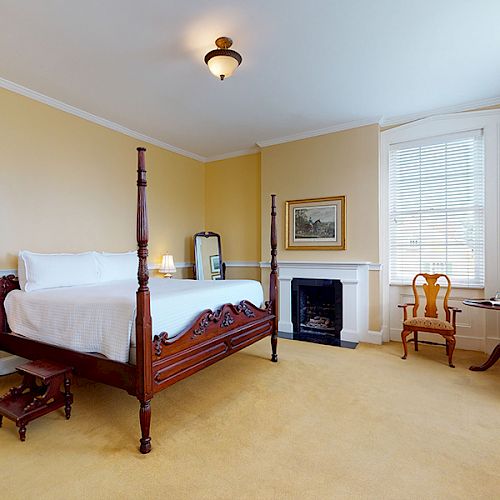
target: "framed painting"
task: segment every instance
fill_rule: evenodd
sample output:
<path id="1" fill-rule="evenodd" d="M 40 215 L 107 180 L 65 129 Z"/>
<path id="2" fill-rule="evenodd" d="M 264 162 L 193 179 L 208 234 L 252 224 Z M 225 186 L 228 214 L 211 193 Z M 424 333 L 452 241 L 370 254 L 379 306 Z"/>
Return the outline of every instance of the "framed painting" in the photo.
<path id="1" fill-rule="evenodd" d="M 209 257 L 210 259 L 210 267 L 211 273 L 220 273 L 220 257 L 217 253 L 217 255 L 213 255 Z"/>
<path id="2" fill-rule="evenodd" d="M 345 250 L 345 196 L 286 201 L 286 249 L 293 250 Z"/>

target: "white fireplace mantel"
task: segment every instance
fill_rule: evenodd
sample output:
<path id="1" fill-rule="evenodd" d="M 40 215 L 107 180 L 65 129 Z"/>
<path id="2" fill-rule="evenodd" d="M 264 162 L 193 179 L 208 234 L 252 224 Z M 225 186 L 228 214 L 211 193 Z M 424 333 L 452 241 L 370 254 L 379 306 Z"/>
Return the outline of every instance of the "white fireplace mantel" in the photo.
<path id="1" fill-rule="evenodd" d="M 368 330 L 369 292 L 369 270 L 380 270 L 380 265 L 367 262 L 317 262 L 295 261 L 281 261 L 279 265 L 279 317 L 278 330 L 284 332 L 293 334 L 292 311 L 292 279 L 297 278 L 340 280 L 342 284 L 343 304 L 343 328 L 341 332 L 341 339 L 354 342 L 372 342 L 376 341 Z"/>

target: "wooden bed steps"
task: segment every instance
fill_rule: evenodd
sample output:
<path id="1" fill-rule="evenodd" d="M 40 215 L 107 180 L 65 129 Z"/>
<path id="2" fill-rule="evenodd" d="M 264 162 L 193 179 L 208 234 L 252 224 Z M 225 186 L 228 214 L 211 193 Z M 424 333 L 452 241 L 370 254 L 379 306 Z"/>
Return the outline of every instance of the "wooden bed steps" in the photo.
<path id="1" fill-rule="evenodd" d="M 23 377 L 21 385 L 10 389 L 8 393 L 0 398 L 0 428 L 4 417 L 14 421 L 19 429 L 19 435 L 21 442 L 26 440 L 26 425 L 33 420 L 64 406 L 66 419 L 70 419 L 73 396 L 70 391 L 72 368 L 61 365 L 44 360 L 35 360 L 16 367 L 16 369 Z M 60 390 L 64 385 L 64 391 Z"/>

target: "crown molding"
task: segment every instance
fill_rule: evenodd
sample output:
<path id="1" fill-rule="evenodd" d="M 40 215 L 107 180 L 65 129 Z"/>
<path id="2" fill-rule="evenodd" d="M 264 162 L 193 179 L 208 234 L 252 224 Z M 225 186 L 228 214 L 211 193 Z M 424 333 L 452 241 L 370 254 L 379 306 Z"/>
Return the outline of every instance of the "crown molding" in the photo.
<path id="1" fill-rule="evenodd" d="M 276 145 L 301 140 L 332 133 L 375 124 L 379 124 L 380 118 L 371 118 L 342 123 L 325 128 L 315 130 L 307 131 L 268 140 L 258 141 L 256 144 L 261 148 L 263 148 Z"/>
<path id="2" fill-rule="evenodd" d="M 260 152 L 260 147 L 253 147 L 245 149 L 217 155 L 206 157 L 203 161 L 206 163 L 237 157 L 253 154 Z"/>
<path id="3" fill-rule="evenodd" d="M 102 126 L 141 141 L 148 143 L 177 154 L 194 159 L 201 162 L 205 162 L 206 158 L 200 155 L 182 149 L 128 128 L 121 125 L 78 108 L 30 89 L 8 80 L 0 77 L 0 87 L 50 106 L 57 109 Z"/>
<path id="4" fill-rule="evenodd" d="M 305 139 L 374 124 L 384 127 L 399 125 L 437 115 L 456 113 L 467 111 L 471 111 L 490 106 L 500 105 L 500 96 L 486 99 L 478 100 L 452 106 L 437 108 L 417 113 L 365 119 L 347 122 L 320 129 L 308 131 L 267 140 L 258 141 L 254 147 L 207 157 L 182 149 L 155 138 L 146 135 L 53 98 L 8 80 L 0 77 L 0 87 L 24 96 L 65 112 L 144 142 L 148 143 L 177 154 L 205 163 L 258 153 L 261 148 Z"/>
<path id="5" fill-rule="evenodd" d="M 443 114 L 434 114 L 411 121 L 407 121 L 401 124 L 381 131 L 381 137 L 391 138 L 396 134 L 398 134 L 402 131 L 413 128 L 422 124 L 428 124 L 445 120 L 449 122 L 453 120 L 463 120 L 468 118 L 472 119 L 482 117 L 485 119 L 489 117 L 500 117 L 500 109 L 493 109 L 466 110 L 464 111 L 447 113 Z"/>
<path id="6" fill-rule="evenodd" d="M 400 115 L 389 117 L 382 117 L 378 124 L 382 127 L 394 126 L 430 117 L 436 115 L 440 115 L 456 113 L 467 111 L 471 111 L 490 106 L 500 105 L 500 96 L 486 99 L 478 100 L 451 106 L 436 108 L 427 111 L 404 115 Z"/>

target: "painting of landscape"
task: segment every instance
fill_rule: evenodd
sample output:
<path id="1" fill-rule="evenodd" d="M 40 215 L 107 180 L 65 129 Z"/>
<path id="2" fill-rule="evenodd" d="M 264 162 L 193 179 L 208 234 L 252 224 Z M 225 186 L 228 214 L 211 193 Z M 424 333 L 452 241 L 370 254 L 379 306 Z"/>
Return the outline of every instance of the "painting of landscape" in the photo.
<path id="1" fill-rule="evenodd" d="M 345 235 L 346 231 L 345 216 L 345 195 L 327 197 L 285 201 L 286 250 L 345 250 Z"/>
<path id="2" fill-rule="evenodd" d="M 337 205 L 324 205 L 321 206 L 294 208 L 294 241 L 305 241 L 309 240 L 316 241 L 336 241 L 336 233 Z"/>

